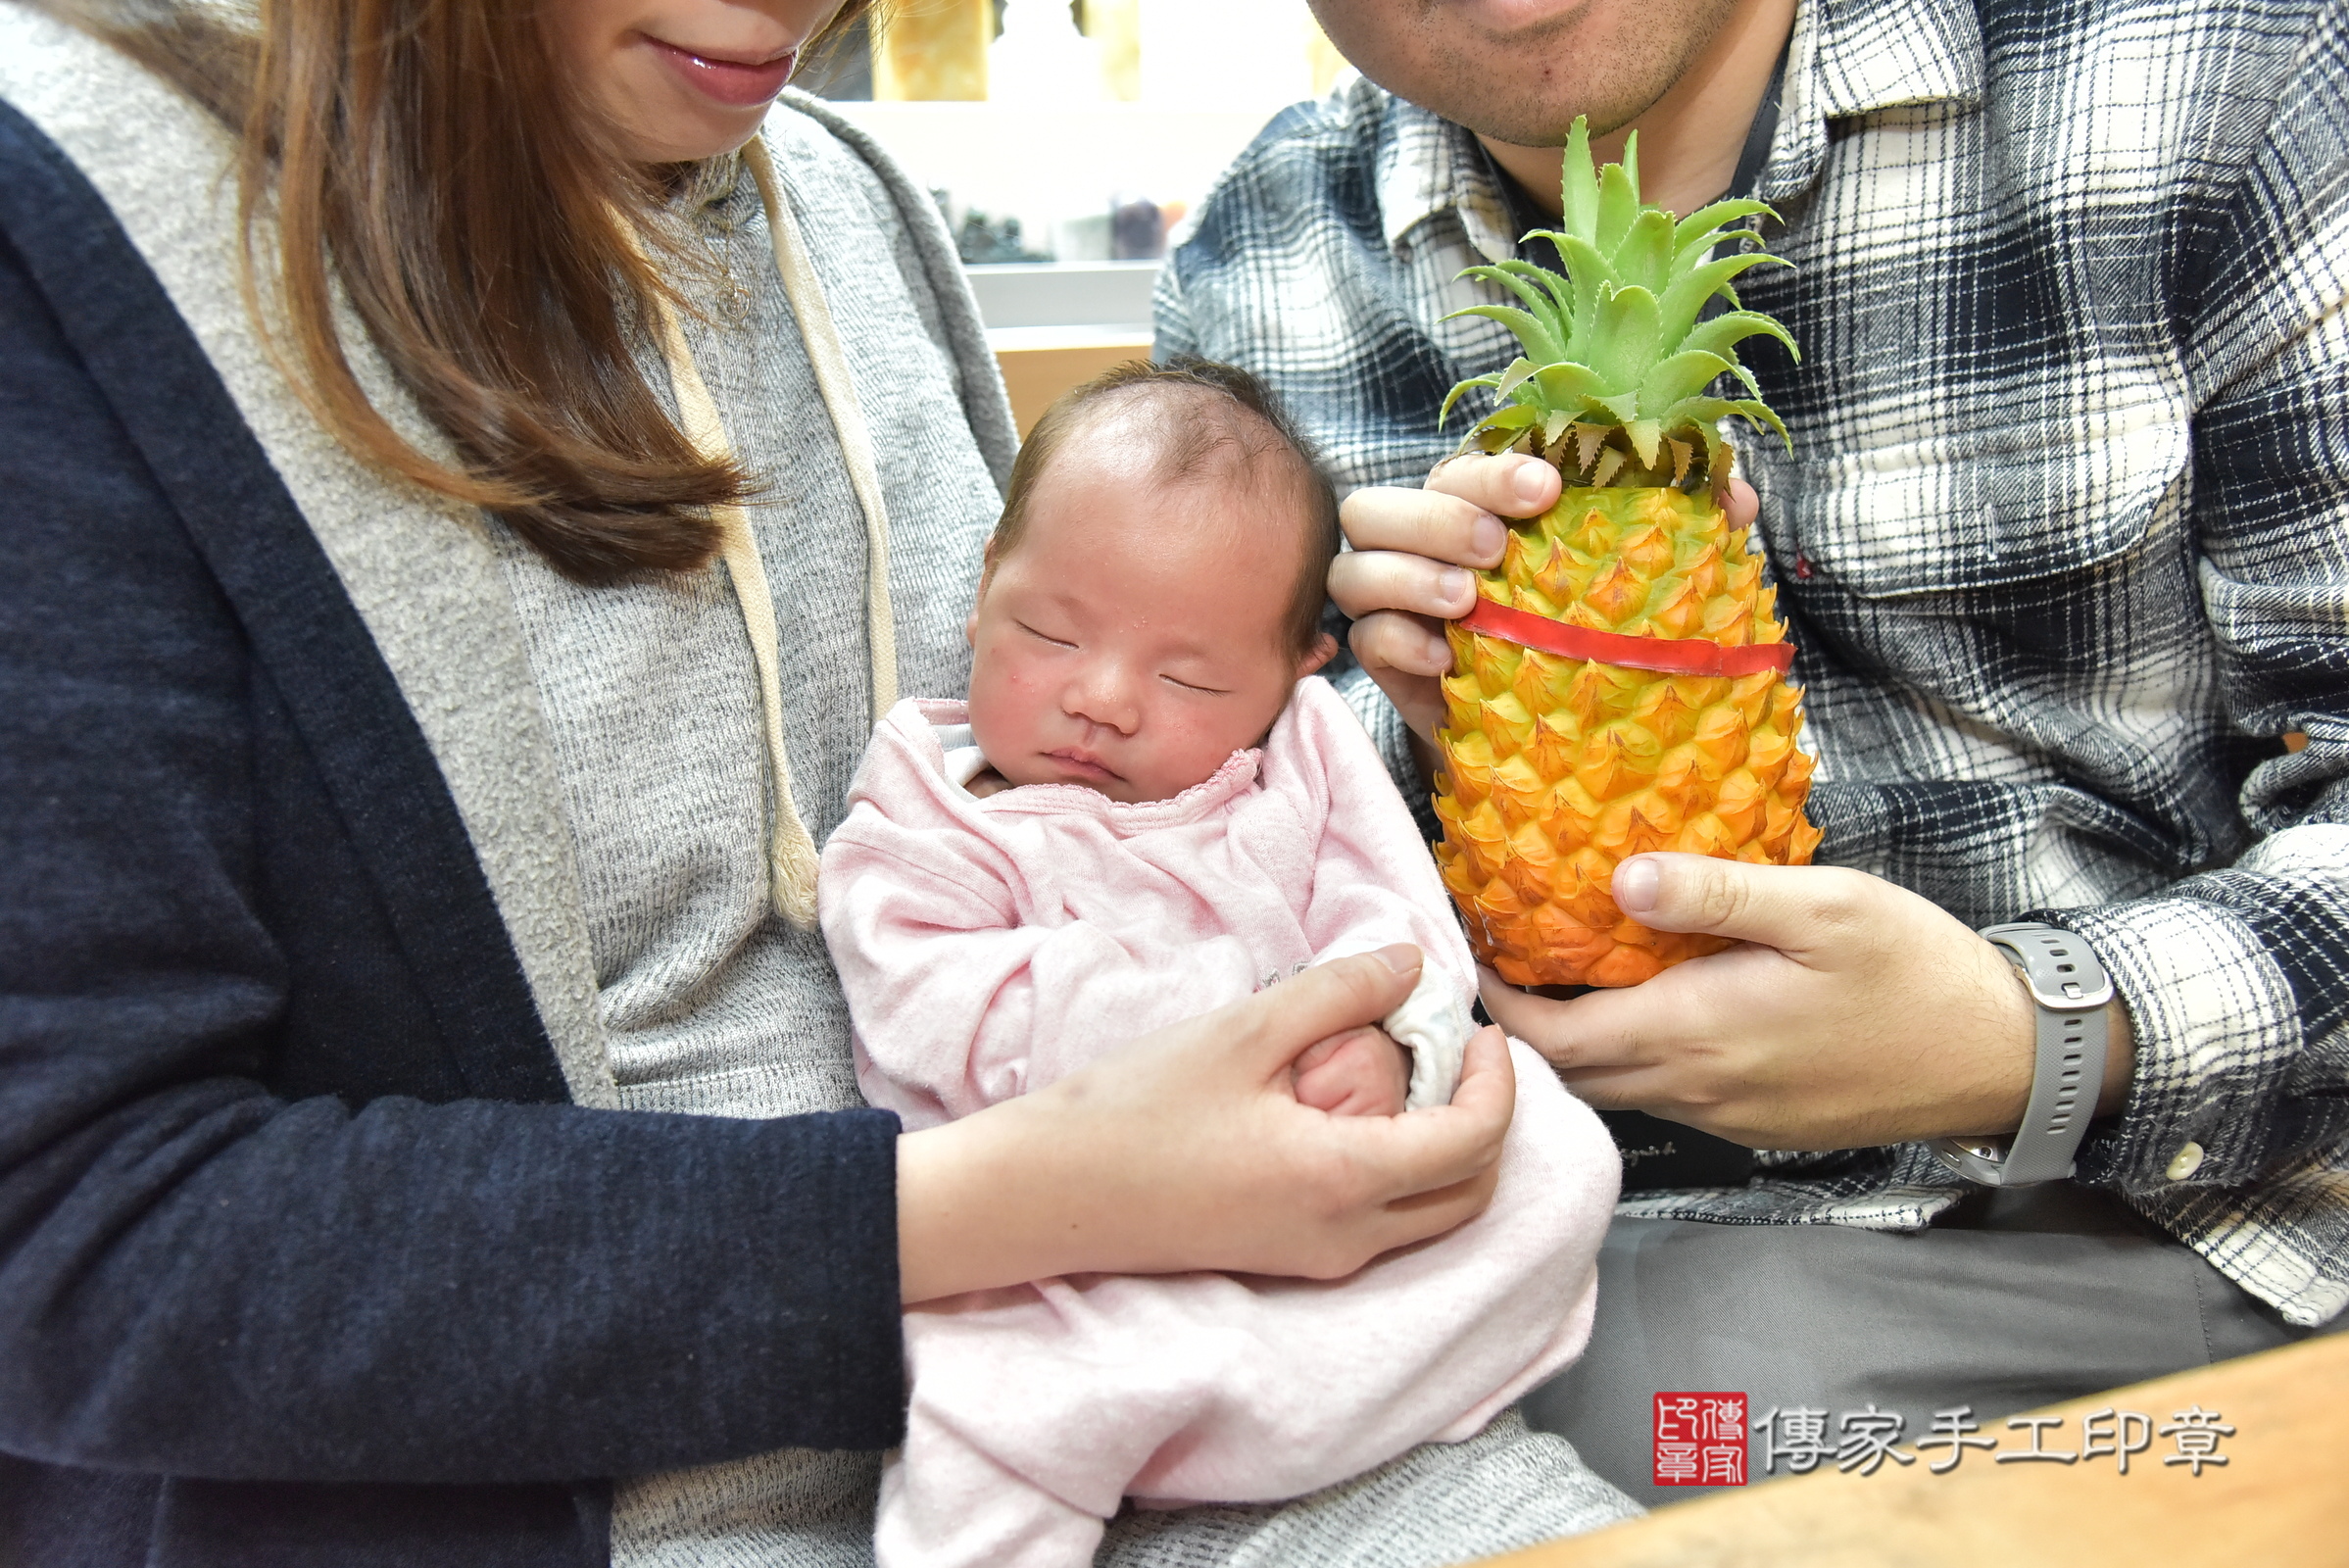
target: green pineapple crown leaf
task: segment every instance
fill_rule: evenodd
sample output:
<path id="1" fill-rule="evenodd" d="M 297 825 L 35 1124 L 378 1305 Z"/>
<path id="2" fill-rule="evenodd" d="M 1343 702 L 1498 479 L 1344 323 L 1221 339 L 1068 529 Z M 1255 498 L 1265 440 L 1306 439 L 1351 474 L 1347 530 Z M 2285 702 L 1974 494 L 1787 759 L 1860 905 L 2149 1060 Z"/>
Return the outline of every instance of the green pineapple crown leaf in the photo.
<path id="1" fill-rule="evenodd" d="M 1585 118 L 1576 119 L 1564 154 L 1561 228 L 1528 233 L 1555 245 L 1565 273 L 1516 260 L 1469 268 L 1459 275 L 1496 284 L 1522 305 L 1486 304 L 1451 313 L 1496 320 L 1517 336 L 1525 353 L 1503 370 L 1458 382 L 1444 401 L 1440 424 L 1463 393 L 1478 386 L 1493 388 L 1498 406 L 1468 433 L 1461 450 L 1502 451 L 1515 447 L 1555 455 L 1593 484 L 1646 482 L 1670 461 L 1673 485 L 1687 480 L 1697 443 L 1705 450 L 1705 472 L 1717 486 L 1728 480 L 1727 448 L 1715 426 L 1733 415 L 1791 441 L 1735 348 L 1747 337 L 1772 336 L 1800 358 L 1791 335 L 1772 317 L 1742 309 L 1732 280 L 1756 265 L 1788 265 L 1758 247 L 1713 259 L 1714 247 L 1755 215 L 1778 216 L 1764 202 L 1725 199 L 1682 220 L 1639 199 L 1636 131 L 1628 138 L 1622 163 L 1595 167 Z M 1734 375 L 1750 396 L 1727 399 L 1707 392 L 1723 373 Z M 1732 309 L 1700 321 L 1707 301 L 1724 296 Z"/>

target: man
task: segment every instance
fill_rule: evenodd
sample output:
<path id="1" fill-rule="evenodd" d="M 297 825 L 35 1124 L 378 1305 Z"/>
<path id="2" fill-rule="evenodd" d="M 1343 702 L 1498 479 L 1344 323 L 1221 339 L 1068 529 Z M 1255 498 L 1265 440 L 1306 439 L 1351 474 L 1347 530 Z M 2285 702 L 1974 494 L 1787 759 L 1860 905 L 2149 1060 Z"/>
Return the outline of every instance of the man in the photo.
<path id="1" fill-rule="evenodd" d="M 1469 608 L 1468 565 L 1498 560 L 1499 524 L 1555 498 L 1556 474 L 1527 458 L 1468 459 L 1404 491 L 1451 450 L 1435 415 L 1452 381 L 1505 365 L 1516 345 L 1491 321 L 1445 315 L 1482 297 L 1459 270 L 1513 254 L 1512 236 L 1556 205 L 1558 145 L 1586 113 L 1607 158 L 1637 128 L 1646 195 L 1683 214 L 1741 182 L 1781 214 L 1770 247 L 1794 265 L 1740 278 L 1744 302 L 1786 322 L 1805 358 L 1756 352 L 1753 367 L 1794 444 L 1740 448 L 1809 698 L 1824 869 L 1782 870 L 1658 856 L 1615 891 L 1648 924 L 1748 942 L 1631 990 L 1557 1002 L 1488 983 L 1487 1005 L 1601 1106 L 1639 1108 L 1777 1153 L 1750 1186 L 1635 1195 L 1609 1243 L 1597 1336 L 1580 1367 L 1531 1402 L 1608 1477 L 1650 1499 L 1653 1395 L 1738 1390 L 1773 1444 L 1784 1412 L 1818 1412 L 1833 1450 L 1845 1413 L 1899 1412 L 1908 1439 L 2046 1401 L 2276 1344 L 2337 1319 L 2349 1295 L 2349 18 L 2338 5 L 2027 0 L 1315 0 L 1324 28 L 1365 77 L 1276 121 L 1226 176 L 1160 282 L 1157 348 L 1239 362 L 1274 382 L 1347 486 L 1348 555 L 1331 578 L 1362 667 L 1344 678 L 1399 767 L 1439 711 L 1432 679 L 1449 663 L 1435 619 Z M 2017 976 L 2027 957 L 1967 928 L 2032 920 L 2111 976 L 2099 1118 L 2052 1169 L 2031 1169 L 2020 1145 L 2055 1136 L 2035 1081 L 2054 1018 Z"/>

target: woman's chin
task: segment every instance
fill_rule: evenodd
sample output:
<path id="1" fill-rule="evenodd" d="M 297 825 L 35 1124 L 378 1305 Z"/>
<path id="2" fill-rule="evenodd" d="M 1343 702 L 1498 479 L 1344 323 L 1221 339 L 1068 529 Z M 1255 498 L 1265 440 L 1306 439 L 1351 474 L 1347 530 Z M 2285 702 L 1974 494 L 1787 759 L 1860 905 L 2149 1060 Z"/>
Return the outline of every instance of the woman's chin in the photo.
<path id="1" fill-rule="evenodd" d="M 702 162 L 737 151 L 756 136 L 764 118 L 762 111 L 742 123 L 703 135 L 631 138 L 629 149 L 632 161 L 648 166 Z"/>
<path id="2" fill-rule="evenodd" d="M 772 104 L 768 102 L 738 106 L 724 105 L 677 83 L 662 70 L 644 92 L 637 93 L 618 122 L 622 146 L 632 161 L 646 166 L 697 162 L 729 154 L 749 142 L 757 133 Z"/>

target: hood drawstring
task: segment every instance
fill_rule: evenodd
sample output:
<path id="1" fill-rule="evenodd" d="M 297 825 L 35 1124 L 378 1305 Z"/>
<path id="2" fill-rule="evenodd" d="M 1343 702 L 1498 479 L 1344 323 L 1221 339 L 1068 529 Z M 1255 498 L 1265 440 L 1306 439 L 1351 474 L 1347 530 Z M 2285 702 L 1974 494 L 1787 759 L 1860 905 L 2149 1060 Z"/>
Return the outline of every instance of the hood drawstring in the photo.
<path id="1" fill-rule="evenodd" d="M 820 395 L 826 405 L 865 524 L 867 543 L 866 600 L 872 721 L 876 726 L 898 701 L 893 612 L 889 591 L 887 517 L 871 442 L 836 325 L 790 208 L 780 196 L 764 142 L 756 137 L 741 150 L 765 211 L 777 270 L 800 327 Z M 768 579 L 746 514 L 738 505 L 710 509 L 753 652 L 774 800 L 768 858 L 773 907 L 797 930 L 814 929 L 818 854 L 794 799 L 782 713 L 776 618 Z M 661 343 L 685 434 L 702 456 L 714 462 L 732 458 L 733 448 L 684 337 L 675 310 L 664 296 L 655 294 Z"/>

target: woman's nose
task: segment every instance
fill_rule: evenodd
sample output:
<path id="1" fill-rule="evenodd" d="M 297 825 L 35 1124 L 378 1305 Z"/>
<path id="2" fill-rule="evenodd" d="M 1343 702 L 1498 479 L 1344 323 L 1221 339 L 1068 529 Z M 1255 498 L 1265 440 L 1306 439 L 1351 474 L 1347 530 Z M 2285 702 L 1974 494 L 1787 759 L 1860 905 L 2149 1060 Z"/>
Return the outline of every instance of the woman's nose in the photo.
<path id="1" fill-rule="evenodd" d="M 1069 715 L 1108 727 L 1126 736 L 1133 733 L 1139 722 L 1140 709 L 1130 676 L 1113 661 L 1089 661 L 1064 691 L 1063 709 Z"/>

